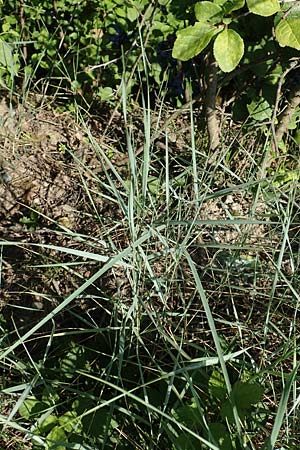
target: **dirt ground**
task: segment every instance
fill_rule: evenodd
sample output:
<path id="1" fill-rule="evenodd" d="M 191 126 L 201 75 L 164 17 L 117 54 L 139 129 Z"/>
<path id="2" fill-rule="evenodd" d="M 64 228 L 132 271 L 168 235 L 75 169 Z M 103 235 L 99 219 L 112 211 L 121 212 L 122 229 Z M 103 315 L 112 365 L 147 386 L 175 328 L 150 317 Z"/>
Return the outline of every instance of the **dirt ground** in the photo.
<path id="1" fill-rule="evenodd" d="M 47 264 L 76 261 L 76 257 L 62 256 L 55 250 L 45 250 L 42 245 L 70 246 L 79 250 L 90 247 L 104 255 L 107 251 L 101 244 L 101 223 L 95 219 L 95 208 L 100 216 L 107 215 L 108 201 L 104 203 L 100 196 L 95 195 L 92 209 L 88 200 L 88 189 L 95 187 L 95 182 L 85 170 L 83 165 L 87 165 L 96 172 L 102 167 L 83 130 L 72 119 L 70 113 L 61 113 L 50 107 L 33 105 L 29 103 L 24 106 L 19 104 L 12 108 L 8 106 L 7 101 L 3 98 L 0 103 L 1 132 L 0 141 L 0 240 L 19 243 L 3 247 L 1 258 L 1 274 L 0 299 L 7 314 L 10 308 L 23 324 L 27 321 L 25 305 L 30 316 L 35 315 L 30 309 L 41 312 L 53 308 L 53 299 L 58 301 L 78 285 L 79 279 L 90 276 L 92 268 L 84 265 L 68 271 L 68 276 L 60 269 L 45 268 Z M 94 128 L 95 136 L 100 135 L 102 127 Z M 84 243 L 79 240 L 79 235 L 84 235 Z M 15 306 L 22 306 L 20 315 Z M 113 219 L 113 212 L 108 216 Z M 114 207 L 114 214 L 118 213 Z"/>

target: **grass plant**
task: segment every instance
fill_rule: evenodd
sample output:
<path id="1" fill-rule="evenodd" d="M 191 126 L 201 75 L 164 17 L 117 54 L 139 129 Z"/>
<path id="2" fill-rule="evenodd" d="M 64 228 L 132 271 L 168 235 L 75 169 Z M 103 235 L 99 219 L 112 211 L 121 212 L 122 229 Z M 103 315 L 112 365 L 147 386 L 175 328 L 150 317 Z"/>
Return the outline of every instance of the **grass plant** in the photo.
<path id="1" fill-rule="evenodd" d="M 298 182 L 291 182 L 287 191 L 276 185 L 277 176 L 260 169 L 269 142 L 257 148 L 255 140 L 236 143 L 234 131 L 224 131 L 223 146 L 212 164 L 195 125 L 192 104 L 190 110 L 190 146 L 182 152 L 173 152 L 168 129 L 162 129 L 162 104 L 153 112 L 150 108 L 150 86 L 142 98 L 141 121 L 143 152 L 138 154 L 140 143 L 127 95 L 125 76 L 122 85 L 122 119 L 128 168 L 120 170 L 107 155 L 107 151 L 95 138 L 79 107 L 77 113 L 83 127 L 104 168 L 97 173 L 70 151 L 82 181 L 94 220 L 101 223 L 101 236 L 72 232 L 66 227 L 60 227 L 56 234 L 69 237 L 70 246 L 2 240 L 1 267 L 5 264 L 4 248 L 25 247 L 37 253 L 46 252 L 43 261 L 31 268 L 60 272 L 61 278 L 75 272 L 78 285 L 63 298 L 55 299 L 39 293 L 49 308 L 37 322 L 20 325 L 3 315 L 0 360 L 3 375 L 1 384 L 2 406 L 0 439 L 8 444 L 15 435 L 14 448 L 95 450 L 102 449 L 162 449 L 187 450 L 296 449 L 299 443 L 298 339 L 297 334 L 299 300 L 298 213 Z M 107 205 L 108 217 L 101 217 L 96 207 L 99 198 Z M 91 263 L 90 275 L 84 278 L 78 268 Z M 228 155 L 237 144 L 239 154 L 230 160 Z M 86 181 L 85 172 L 91 176 L 96 189 Z M 162 151 L 153 138 L 159 134 Z M 30 307 L 14 305 L 25 313 Z M 77 308 L 80 303 L 92 305 L 85 309 Z M 142 58 L 146 69 L 145 50 Z M 52 259 L 47 252 L 56 253 Z"/>

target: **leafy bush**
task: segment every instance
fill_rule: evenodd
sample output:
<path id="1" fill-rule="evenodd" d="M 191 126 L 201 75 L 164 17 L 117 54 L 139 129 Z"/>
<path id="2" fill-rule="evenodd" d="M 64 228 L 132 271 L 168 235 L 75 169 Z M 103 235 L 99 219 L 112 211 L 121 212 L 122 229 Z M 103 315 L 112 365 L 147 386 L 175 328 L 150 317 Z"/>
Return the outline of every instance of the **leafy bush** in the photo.
<path id="1" fill-rule="evenodd" d="M 132 75 L 131 70 L 137 65 L 140 71 L 143 72 L 143 64 L 140 59 L 142 41 L 146 44 L 151 56 L 149 74 L 159 85 L 164 79 L 164 72 L 167 68 L 177 74 L 178 70 L 177 64 L 171 55 L 175 32 L 184 25 L 185 7 L 162 0 L 156 5 L 149 4 L 147 0 L 123 1 L 115 0 L 80 2 L 73 0 L 51 2 L 47 1 L 40 2 L 32 1 L 21 4 L 12 0 L 1 5 L 2 29 L 2 39 L 13 45 L 23 70 L 17 74 L 21 77 L 39 79 L 44 78 L 53 86 L 59 86 L 64 89 L 64 95 L 85 94 L 92 93 L 105 100 L 110 99 L 118 88 L 121 80 L 125 58 L 128 80 Z M 183 74 L 175 77 L 169 87 L 174 95 L 182 95 Z M 130 84 L 134 86 L 137 81 L 133 79 Z"/>
<path id="2" fill-rule="evenodd" d="M 279 4 L 277 0 L 252 1 L 236 0 L 195 1 L 161 0 L 151 4 L 146 0 L 115 0 L 80 2 L 73 0 L 52 2 L 48 0 L 41 2 L 32 1 L 24 3 L 11 0 L 0 5 L 2 37 L 0 52 L 0 77 L 2 84 L 12 88 L 17 79 L 25 86 L 37 85 L 65 100 L 72 99 L 75 95 L 112 102 L 121 95 L 119 86 L 123 75 L 127 81 L 128 91 L 139 95 L 140 81 L 151 80 L 153 98 L 157 89 L 166 94 L 173 102 L 181 104 L 188 100 L 187 83 L 192 82 L 192 91 L 195 96 L 200 93 L 199 81 L 203 78 L 207 65 L 206 54 L 211 48 L 221 70 L 232 74 L 219 76 L 218 89 L 224 101 L 228 100 L 235 120 L 244 120 L 249 116 L 255 121 L 263 122 L 273 119 L 274 106 L 278 98 L 278 84 L 281 79 L 281 90 L 288 96 L 293 90 L 290 82 L 284 83 L 287 78 L 284 74 L 290 72 L 289 80 L 297 78 L 297 67 L 290 71 L 291 59 L 299 57 L 300 39 L 299 35 L 300 17 L 296 2 Z M 143 46 L 148 60 L 146 74 L 143 58 Z M 299 112 L 296 106 L 293 112 L 293 121 L 298 120 Z M 287 126 L 294 128 L 290 119 Z M 275 26 L 275 38 L 271 31 Z"/>

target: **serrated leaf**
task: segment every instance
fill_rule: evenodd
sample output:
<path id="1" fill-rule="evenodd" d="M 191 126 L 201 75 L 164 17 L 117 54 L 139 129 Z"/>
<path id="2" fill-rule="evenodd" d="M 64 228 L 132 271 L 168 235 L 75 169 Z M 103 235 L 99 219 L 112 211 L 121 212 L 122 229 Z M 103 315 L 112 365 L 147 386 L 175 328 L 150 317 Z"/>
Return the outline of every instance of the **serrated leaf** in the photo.
<path id="1" fill-rule="evenodd" d="M 282 19 L 278 24 L 275 29 L 275 35 L 277 40 L 282 47 L 287 46 L 300 50 L 300 17 L 287 17 L 286 19 Z"/>
<path id="2" fill-rule="evenodd" d="M 207 46 L 214 35 L 220 31 L 212 25 L 203 23 L 202 22 L 198 22 L 194 25 L 186 28 L 177 32 L 177 37 L 173 49 L 172 54 L 173 58 L 181 60 L 186 61 L 192 58 L 197 55 Z"/>
<path id="3" fill-rule="evenodd" d="M 202 2 L 196 3 L 195 8 L 195 15 L 197 20 L 200 21 L 208 21 L 212 24 L 214 24 L 221 21 L 223 15 L 221 7 L 209 1 L 204 1 Z"/>
<path id="4" fill-rule="evenodd" d="M 250 11 L 255 14 L 266 17 L 274 14 L 280 10 L 280 5 L 278 0 L 246 0 L 249 11 Z"/>
<path id="5" fill-rule="evenodd" d="M 248 409 L 252 406 L 260 401 L 264 392 L 264 387 L 256 383 L 240 382 L 236 382 L 233 387 L 232 393 L 235 399 L 235 403 L 239 409 Z"/>
<path id="6" fill-rule="evenodd" d="M 233 30 L 229 29 L 225 29 L 219 34 L 215 40 L 213 49 L 215 58 L 223 72 L 230 72 L 236 68 L 240 61 L 244 53 L 244 44 L 243 40 L 238 33 Z"/>

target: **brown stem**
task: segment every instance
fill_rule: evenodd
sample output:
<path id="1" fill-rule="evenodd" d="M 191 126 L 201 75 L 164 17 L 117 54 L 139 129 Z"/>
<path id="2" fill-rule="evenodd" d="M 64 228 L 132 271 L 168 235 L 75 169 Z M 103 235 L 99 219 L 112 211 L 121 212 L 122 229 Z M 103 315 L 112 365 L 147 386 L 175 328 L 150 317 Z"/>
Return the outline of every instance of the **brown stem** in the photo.
<path id="1" fill-rule="evenodd" d="M 207 65 L 205 81 L 206 89 L 205 96 L 206 94 L 205 102 L 205 106 L 207 126 L 208 134 L 209 136 L 210 150 L 215 150 L 218 146 L 220 142 L 220 130 L 216 107 L 217 78 L 217 64 L 211 52 L 207 60 Z"/>
<path id="2" fill-rule="evenodd" d="M 276 130 L 275 126 L 275 122 L 277 118 L 278 107 L 282 93 L 282 87 L 288 73 L 300 66 L 299 65 L 299 58 L 292 58 L 289 63 L 288 67 L 286 69 L 281 75 L 278 83 L 275 103 L 272 116 L 271 125 L 273 136 L 273 149 L 278 155 L 278 144 L 281 140 L 286 130 L 291 117 L 288 112 L 288 108 L 283 111 L 279 117 L 277 128 Z M 292 91 L 289 98 L 292 99 L 294 95 Z M 286 112 L 288 114 L 285 120 L 283 116 Z M 287 120 L 287 123 L 284 122 Z"/>
<path id="3" fill-rule="evenodd" d="M 293 114 L 298 106 L 300 105 L 300 89 L 299 85 L 292 89 L 292 90 L 289 96 L 289 101 L 287 106 L 279 116 L 278 120 L 278 124 L 275 133 L 275 140 L 276 144 L 280 142 L 282 139 L 288 128 L 288 126 Z"/>

